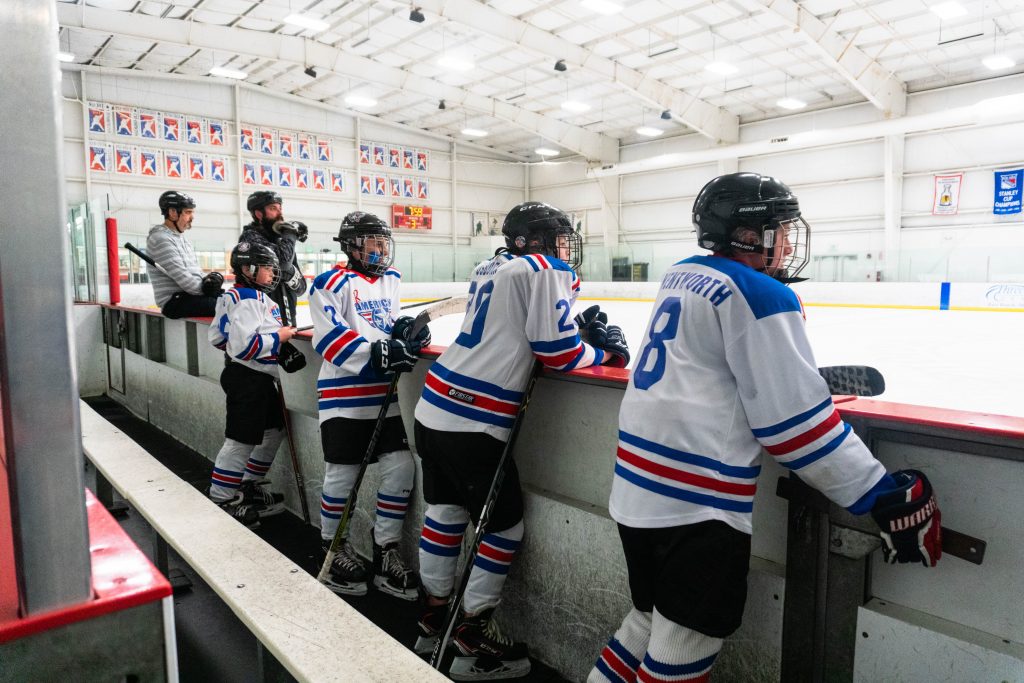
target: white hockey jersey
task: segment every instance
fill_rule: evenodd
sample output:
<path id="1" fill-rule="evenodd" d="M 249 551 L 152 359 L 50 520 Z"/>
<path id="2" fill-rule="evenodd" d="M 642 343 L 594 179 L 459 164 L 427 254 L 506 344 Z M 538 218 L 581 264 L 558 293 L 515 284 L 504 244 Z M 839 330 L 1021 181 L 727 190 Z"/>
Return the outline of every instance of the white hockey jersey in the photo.
<path id="1" fill-rule="evenodd" d="M 664 276 L 648 328 L 620 408 L 618 448 L 609 510 L 615 521 L 631 527 L 658 528 L 718 519 L 748 534 L 762 450 L 843 507 L 852 506 L 884 477 L 885 471 L 835 409 L 825 381 L 820 376 L 806 335 L 802 306 L 794 291 L 768 276 L 730 259 L 716 256 L 696 256 L 673 265 Z"/>
<path id="2" fill-rule="evenodd" d="M 370 342 L 391 338 L 392 327 L 400 312 L 399 289 L 401 276 L 398 270 L 388 269 L 383 276 L 371 277 L 350 269 L 336 268 L 319 275 L 314 281 L 308 298 L 314 329 L 312 344 L 315 350 L 324 358 L 317 383 L 319 418 L 320 423 L 335 417 L 355 419 L 376 419 L 392 378 L 376 374 L 370 362 Z M 387 416 L 399 415 L 397 393 L 392 399 Z"/>
<path id="3" fill-rule="evenodd" d="M 208 332 L 208 339 L 213 346 L 226 352 L 233 361 L 275 377 L 279 376 L 277 356 L 280 346 L 278 331 L 283 324 L 279 306 L 265 294 L 254 289 L 235 286 L 222 294 L 217 301 L 214 318 Z"/>
<path id="4" fill-rule="evenodd" d="M 479 264 L 473 273 L 469 290 L 470 298 L 459 335 L 428 371 L 423 392 L 415 410 L 416 419 L 431 429 L 454 432 L 483 432 L 502 440 L 507 439 L 536 358 L 549 368 L 564 371 L 599 364 L 606 358 L 604 352 L 582 341 L 570 311 L 578 295 L 580 280 L 565 262 L 553 257 L 535 254 L 516 257 L 503 253 Z"/>

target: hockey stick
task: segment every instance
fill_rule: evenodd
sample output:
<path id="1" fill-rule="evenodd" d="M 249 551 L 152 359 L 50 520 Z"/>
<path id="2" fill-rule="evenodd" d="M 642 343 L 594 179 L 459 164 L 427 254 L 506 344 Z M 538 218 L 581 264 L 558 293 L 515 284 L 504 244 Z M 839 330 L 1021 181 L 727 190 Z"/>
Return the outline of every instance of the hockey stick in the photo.
<path id="1" fill-rule="evenodd" d="M 500 492 L 506 472 L 506 467 L 512 456 L 512 451 L 525 415 L 534 387 L 543 367 L 540 361 L 535 361 L 529 380 L 520 403 L 512 428 L 497 465 L 496 471 L 479 516 L 471 543 L 465 559 L 457 590 L 449 601 L 444 630 L 435 645 L 429 664 L 435 669 L 440 669 L 444 651 L 451 636 L 455 621 L 465 593 L 476 557 L 479 553 L 479 547 L 491 514 L 491 510 Z"/>
<path id="2" fill-rule="evenodd" d="M 819 372 L 825 380 L 832 395 L 844 395 L 868 397 L 880 395 L 885 389 L 884 379 L 878 370 L 870 366 L 850 365 L 817 368 Z"/>
<path id="3" fill-rule="evenodd" d="M 324 583 L 328 577 L 330 568 L 347 533 L 352 512 L 355 508 L 358 491 L 366 471 L 375 452 L 392 399 L 397 389 L 400 374 L 396 373 L 389 384 L 384 400 L 375 422 L 374 429 L 354 482 L 345 503 L 340 520 L 323 563 L 317 576 L 317 580 Z M 424 327 L 431 321 L 448 314 L 464 311 L 469 297 L 462 295 L 457 297 L 450 297 L 422 311 L 417 315 L 410 332 L 410 339 L 414 339 Z"/>
<path id="4" fill-rule="evenodd" d="M 309 509 L 304 482 L 304 478 L 301 471 L 295 446 L 290 417 L 285 401 L 283 389 L 283 385 L 279 379 L 277 383 L 279 398 L 283 415 L 284 425 L 289 447 L 295 482 L 299 495 L 304 521 L 308 526 L 311 521 Z"/>
<path id="5" fill-rule="evenodd" d="M 436 304 L 452 299 L 454 297 L 444 297 L 436 299 L 412 304 L 400 307 L 403 310 Z M 314 325 L 309 325 L 297 328 L 297 332 L 307 331 L 313 329 Z M 460 294 L 460 298 L 463 298 Z"/>
<path id="6" fill-rule="evenodd" d="M 129 242 L 125 242 L 124 247 L 152 266 L 156 268 L 161 272 L 168 277 L 171 277 L 169 273 L 151 257 L 133 245 Z"/>

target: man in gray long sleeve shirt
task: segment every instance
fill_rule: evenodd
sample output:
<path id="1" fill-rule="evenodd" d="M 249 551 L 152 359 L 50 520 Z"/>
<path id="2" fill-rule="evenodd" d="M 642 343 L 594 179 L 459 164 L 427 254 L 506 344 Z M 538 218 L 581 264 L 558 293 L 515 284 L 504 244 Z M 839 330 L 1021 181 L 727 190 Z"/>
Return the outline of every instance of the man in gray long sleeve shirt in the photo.
<path id="1" fill-rule="evenodd" d="M 149 271 L 150 281 L 153 287 L 155 301 L 166 317 L 172 318 L 213 316 L 217 299 L 220 295 L 223 276 L 216 271 L 204 275 L 199 266 L 192 244 L 183 235 L 191 226 L 196 204 L 190 195 L 171 190 L 163 193 L 157 202 L 165 221 L 151 228 L 147 240 L 147 254 L 160 266 Z"/>

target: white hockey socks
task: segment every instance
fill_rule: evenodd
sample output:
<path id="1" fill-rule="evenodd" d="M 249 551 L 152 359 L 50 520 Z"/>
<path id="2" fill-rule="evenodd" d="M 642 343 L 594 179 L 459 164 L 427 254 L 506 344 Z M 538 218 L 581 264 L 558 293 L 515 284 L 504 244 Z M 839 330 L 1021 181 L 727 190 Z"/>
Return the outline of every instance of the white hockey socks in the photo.
<path id="1" fill-rule="evenodd" d="M 338 526 L 345 507 L 347 498 L 358 474 L 359 465 L 349 465 L 330 463 L 325 463 L 325 475 L 322 490 L 320 515 L 321 519 L 321 535 L 324 540 L 331 541 Z"/>
<path id="2" fill-rule="evenodd" d="M 648 648 L 652 625 L 652 614 L 648 612 L 641 612 L 634 608 L 626 615 L 621 625 L 605 647 L 587 679 L 587 683 L 634 683 L 642 660 Z"/>
<path id="3" fill-rule="evenodd" d="M 485 609 L 495 607 L 500 603 L 501 591 L 512 561 L 521 543 L 524 531 L 524 521 L 520 520 L 517 524 L 505 530 L 495 533 L 485 533 L 481 542 L 478 554 L 474 563 L 463 601 L 463 610 L 466 614 L 474 615 Z"/>
<path id="4" fill-rule="evenodd" d="M 253 449 L 252 445 L 243 443 L 230 439 L 226 439 L 216 457 L 212 474 L 209 495 L 211 499 L 217 502 L 222 502 L 232 499 L 242 483 L 246 461 Z"/>
<path id="5" fill-rule="evenodd" d="M 455 573 L 465 530 L 469 520 L 468 510 L 456 505 L 428 505 L 425 514 L 419 547 L 420 583 L 429 595 L 440 598 L 448 597 L 453 589 Z"/>
<path id="6" fill-rule="evenodd" d="M 382 546 L 400 540 L 404 520 L 408 509 L 410 494 L 413 486 L 415 474 L 415 467 L 410 450 L 400 450 L 378 456 L 378 463 L 381 481 L 378 491 L 374 529 L 374 542 Z"/>
<path id="7" fill-rule="evenodd" d="M 645 683 L 674 683 L 678 682 L 695 683 L 706 683 L 709 679 L 714 662 L 723 644 L 723 639 L 708 636 L 675 623 L 664 617 L 655 609 L 653 613 L 651 637 L 647 651 L 637 672 L 637 681 Z"/>
<path id="8" fill-rule="evenodd" d="M 272 464 L 285 434 L 283 429 L 269 429 L 264 431 L 262 441 L 251 453 L 246 464 L 243 481 L 254 481 L 258 483 L 264 479 Z"/>

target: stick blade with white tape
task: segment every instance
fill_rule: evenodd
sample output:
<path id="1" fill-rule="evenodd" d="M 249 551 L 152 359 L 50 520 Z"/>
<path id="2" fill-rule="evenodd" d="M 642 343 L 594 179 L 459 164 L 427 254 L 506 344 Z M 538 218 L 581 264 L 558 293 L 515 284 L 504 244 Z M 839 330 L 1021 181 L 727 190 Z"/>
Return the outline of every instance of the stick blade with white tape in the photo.
<path id="1" fill-rule="evenodd" d="M 870 366 L 852 365 L 818 367 L 820 375 L 826 380 L 831 394 L 867 397 L 881 395 L 885 389 L 884 379 L 878 370 Z"/>
<path id="2" fill-rule="evenodd" d="M 464 313 L 467 307 L 469 299 L 468 295 L 457 295 L 441 301 L 426 308 L 418 313 L 415 319 L 409 336 L 413 340 L 422 328 L 432 321 L 444 316 L 457 313 Z"/>

